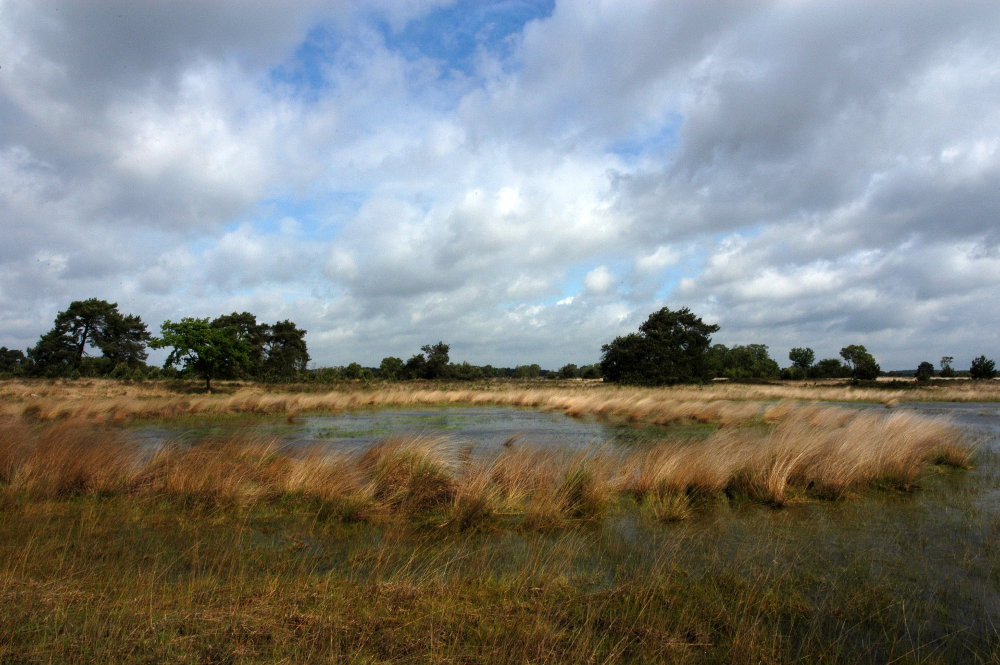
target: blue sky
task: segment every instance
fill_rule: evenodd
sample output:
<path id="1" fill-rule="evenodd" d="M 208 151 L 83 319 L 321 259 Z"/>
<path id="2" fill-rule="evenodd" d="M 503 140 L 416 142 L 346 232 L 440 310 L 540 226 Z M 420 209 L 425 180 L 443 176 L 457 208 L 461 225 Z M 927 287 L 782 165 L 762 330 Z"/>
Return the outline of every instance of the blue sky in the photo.
<path id="1" fill-rule="evenodd" d="M 431 0 L 348 2 L 40 2 L 5 0 L 0 8 L 0 346 L 29 348 L 72 300 L 94 297 L 115 301 L 157 329 L 163 320 L 249 310 L 265 321 L 291 319 L 304 328 L 315 365 L 376 364 L 386 355 L 408 357 L 428 342 L 447 341 L 454 360 L 501 365 L 595 363 L 603 343 L 632 330 L 659 307 L 687 307 L 720 326 L 719 343 L 766 343 L 782 365 L 791 346 L 809 346 L 828 358 L 848 344 L 865 344 L 886 368 L 907 368 L 951 354 L 960 368 L 977 355 L 998 356 L 1000 165 L 1000 7 L 994 3 L 827 2 L 689 3 L 630 0 L 611 2 L 442 2 Z"/>

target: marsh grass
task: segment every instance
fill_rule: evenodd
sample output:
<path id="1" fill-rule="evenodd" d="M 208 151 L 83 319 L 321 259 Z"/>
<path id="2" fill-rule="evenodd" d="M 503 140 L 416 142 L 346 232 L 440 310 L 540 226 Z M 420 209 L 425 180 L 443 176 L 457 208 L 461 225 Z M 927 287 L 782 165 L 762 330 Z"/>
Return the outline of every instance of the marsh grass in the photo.
<path id="1" fill-rule="evenodd" d="M 644 445 L 576 451 L 532 448 L 514 440 L 491 454 L 477 456 L 445 436 L 389 437 L 360 452 L 326 454 L 319 448 L 289 448 L 278 439 L 247 429 L 209 437 L 197 443 L 169 443 L 150 452 L 126 440 L 123 430 L 67 420 L 51 424 L 17 422 L 0 426 L 0 492 L 31 499 L 114 494 L 155 497 L 196 503 L 252 506 L 258 504 L 305 500 L 321 507 L 325 515 L 354 519 L 382 520 L 407 515 L 464 528 L 506 524 L 528 528 L 561 528 L 574 521 L 604 518 L 628 497 L 669 503 L 667 497 L 745 497 L 775 506 L 809 498 L 838 499 L 867 488 L 911 491 L 932 466 L 970 467 L 973 450 L 949 423 L 902 412 L 855 412 L 810 406 L 783 410 L 780 417 L 763 415 L 777 424 L 720 429 L 706 438 L 651 440 Z"/>
<path id="2" fill-rule="evenodd" d="M 19 404 L 16 413 L 37 402 L 38 409 L 0 422 L 0 662 L 357 663 L 566 663 L 1000 662 L 1000 521 L 995 502 L 1000 468 L 993 450 L 975 451 L 949 423 L 891 410 L 863 411 L 780 403 L 767 406 L 705 402 L 705 410 L 665 405 L 663 394 L 616 392 L 593 397 L 582 393 L 559 396 L 539 390 L 510 391 L 511 403 L 625 419 L 642 426 L 684 412 L 682 424 L 706 422 L 673 438 L 642 436 L 622 447 L 581 451 L 538 449 L 517 441 L 476 456 L 447 437 L 390 438 L 365 451 L 332 454 L 321 448 L 292 448 L 249 427 L 150 450 L 134 445 L 100 406 L 52 408 L 40 397 Z M 306 401 L 257 403 L 235 393 L 210 397 L 110 396 L 125 421 L 169 406 L 183 417 L 250 414 L 317 408 Z M 495 404 L 496 396 L 461 395 L 467 403 Z M 427 403 L 446 403 L 452 393 L 432 390 Z"/>
<path id="3" fill-rule="evenodd" d="M 319 520 L 304 504 L 202 505 L 126 496 L 82 496 L 9 504 L 0 514 L 0 661 L 80 663 L 219 662 L 563 663 L 567 662 L 762 663 L 815 662 L 990 663 L 1000 657 L 1000 637 L 995 620 L 1000 601 L 997 515 L 977 510 L 972 493 L 935 491 L 917 495 L 887 511 L 886 499 L 872 494 L 851 502 L 797 504 L 779 512 L 754 502 L 717 506 L 709 515 L 680 519 L 685 509 L 665 508 L 656 521 L 631 512 L 574 529 L 489 531 L 434 529 L 407 521 L 382 524 Z M 948 477 L 934 479 L 945 490 Z"/>
<path id="4" fill-rule="evenodd" d="M 659 388 L 622 387 L 594 382 L 490 382 L 482 385 L 459 387 L 433 383 L 343 384 L 324 392 L 307 392 L 287 387 L 234 384 L 222 392 L 208 395 L 179 390 L 175 382 L 124 384 L 108 380 L 63 381 L 12 380 L 0 382 L 0 416 L 46 421 L 68 419 L 107 423 L 243 414 L 279 416 L 294 420 L 299 415 L 374 408 L 436 406 L 449 404 L 507 406 L 556 411 L 575 417 L 599 417 L 646 424 L 709 424 L 734 427 L 758 417 L 765 408 L 778 418 L 783 406 L 774 407 L 776 402 L 869 402 L 893 405 L 906 401 L 1000 401 L 1000 381 L 940 382 L 928 387 L 898 388 L 861 387 L 836 383 L 721 384 Z"/>

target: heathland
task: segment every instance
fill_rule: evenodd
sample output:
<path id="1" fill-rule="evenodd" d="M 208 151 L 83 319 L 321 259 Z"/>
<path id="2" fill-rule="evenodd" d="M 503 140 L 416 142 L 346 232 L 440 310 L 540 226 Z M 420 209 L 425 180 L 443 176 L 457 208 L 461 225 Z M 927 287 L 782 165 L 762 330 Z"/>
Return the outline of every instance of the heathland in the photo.
<path id="1" fill-rule="evenodd" d="M 1000 657 L 1000 509 L 995 438 L 898 406 L 912 401 L 998 402 L 995 383 L 958 381 L 918 387 L 766 384 L 625 388 L 584 381 L 536 382 L 347 384 L 317 393 L 300 386 L 219 385 L 214 394 L 199 394 L 183 382 L 34 381 L 0 383 L 0 662 L 997 662 Z M 499 406 L 550 411 L 627 426 L 636 431 L 625 444 L 584 449 L 541 448 L 519 438 L 480 454 L 443 433 L 388 437 L 365 449 L 337 452 L 318 445 L 290 445 L 277 426 L 312 414 L 450 405 Z M 204 424 L 204 437 L 148 445 L 133 435 L 135 424 Z"/>

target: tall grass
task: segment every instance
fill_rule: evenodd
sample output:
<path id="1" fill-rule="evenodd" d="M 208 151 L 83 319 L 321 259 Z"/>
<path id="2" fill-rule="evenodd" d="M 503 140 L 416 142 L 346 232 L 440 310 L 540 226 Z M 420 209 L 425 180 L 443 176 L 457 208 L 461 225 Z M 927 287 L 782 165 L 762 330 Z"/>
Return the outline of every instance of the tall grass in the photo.
<path id="1" fill-rule="evenodd" d="M 938 472 L 938 465 L 970 467 L 973 450 L 948 422 L 885 409 L 862 411 L 807 405 L 687 398 L 671 391 L 511 389 L 488 392 L 437 390 L 299 396 L 251 391 L 209 396 L 118 394 L 95 398 L 96 383 L 60 406 L 57 393 L 7 401 L 0 422 L 0 662 L 183 662 L 602 663 L 997 662 L 1000 657 L 998 538 L 1000 523 L 952 474 Z M 666 440 L 584 451 L 539 449 L 515 440 L 492 451 L 473 451 L 445 437 L 390 438 L 365 451 L 332 453 L 320 447 L 296 448 L 248 429 L 191 443 L 178 441 L 154 450 L 137 445 L 115 423 L 141 417 L 243 413 L 293 414 L 315 410 L 404 403 L 513 404 L 637 422 L 715 422 L 724 425 L 706 438 Z M 887 511 L 882 491 L 903 492 L 930 486 Z"/>
<path id="2" fill-rule="evenodd" d="M 701 422 L 736 425 L 754 418 L 777 401 L 796 402 L 832 401 L 839 402 L 873 402 L 891 405 L 905 401 L 1000 401 L 1000 382 L 964 382 L 903 390 L 820 384 L 726 384 L 656 388 L 621 387 L 594 382 L 544 382 L 537 384 L 500 382 L 460 388 L 425 383 L 348 385 L 325 392 L 305 392 L 236 383 L 229 391 L 210 395 L 172 392 L 169 383 L 122 384 L 106 380 L 45 382 L 39 381 L 0 381 L 0 417 L 40 420 L 78 419 L 116 423 L 139 419 L 169 419 L 188 416 L 237 414 L 278 415 L 294 418 L 301 414 L 373 408 L 460 404 L 508 406 L 557 411 L 576 417 L 591 416 L 657 424 Z"/>
<path id="3" fill-rule="evenodd" d="M 537 449 L 517 443 L 475 456 L 443 437 L 389 438 L 361 452 L 327 455 L 317 448 L 286 448 L 278 439 L 257 436 L 250 429 L 195 444 L 168 444 L 151 454 L 126 440 L 122 431 L 67 421 L 53 424 L 14 423 L 0 426 L 0 484 L 5 493 L 36 498 L 115 494 L 172 498 L 212 504 L 246 505 L 302 499 L 316 503 L 329 513 L 352 519 L 423 515 L 464 528 L 497 521 L 544 529 L 604 515 L 627 497 L 683 507 L 681 496 L 693 499 L 740 495 L 778 506 L 796 498 L 838 499 L 855 490 L 872 487 L 909 491 L 930 465 L 970 466 L 972 450 L 948 423 L 902 412 L 848 412 L 835 408 L 804 407 L 783 410 L 777 425 L 722 429 L 701 441 L 665 441 L 644 447 L 576 452 Z"/>

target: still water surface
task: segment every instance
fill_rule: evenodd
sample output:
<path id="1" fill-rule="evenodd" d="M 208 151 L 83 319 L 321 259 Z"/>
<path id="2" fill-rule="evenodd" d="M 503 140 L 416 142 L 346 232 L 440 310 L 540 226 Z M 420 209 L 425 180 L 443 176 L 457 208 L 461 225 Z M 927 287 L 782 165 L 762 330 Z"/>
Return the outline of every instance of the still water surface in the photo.
<path id="1" fill-rule="evenodd" d="M 333 450 L 354 450 L 367 448 L 377 441 L 393 436 L 444 435 L 459 445 L 474 444 L 479 452 L 492 450 L 509 441 L 540 447 L 589 448 L 597 446 L 618 445 L 635 440 L 635 428 L 570 417 L 563 414 L 505 407 L 442 407 L 434 408 L 394 409 L 348 411 L 333 415 L 300 417 L 290 423 L 275 421 L 254 425 L 255 432 L 277 437 L 292 445 L 318 444 Z M 947 418 L 969 433 L 982 447 L 1000 451 L 1000 403 L 911 402 L 897 405 L 893 409 L 911 411 L 927 416 Z M 234 427 L 206 421 L 206 425 L 192 424 L 160 424 L 139 426 L 132 431 L 140 440 L 155 446 L 169 440 L 194 442 L 208 435 L 223 434 Z M 840 404 L 848 408 L 883 409 L 883 405 L 861 404 Z"/>
<path id="2" fill-rule="evenodd" d="M 255 425 L 254 429 L 265 435 L 277 436 L 290 444 L 320 444 L 333 450 L 363 449 L 382 439 L 392 436 L 428 435 L 446 435 L 460 445 L 475 444 L 478 450 L 491 450 L 512 439 L 520 443 L 543 447 L 589 448 L 595 446 L 619 444 L 634 440 L 636 429 L 587 419 L 570 418 L 564 414 L 503 407 L 442 407 L 436 408 L 395 409 L 348 411 L 333 415 L 300 417 L 289 423 L 277 421 Z M 984 447 L 1000 450 L 1000 403 L 913 402 L 896 405 L 893 409 L 911 411 L 931 417 L 946 417 L 966 431 Z M 195 441 L 206 435 L 224 433 L 228 426 L 216 424 L 188 425 L 167 424 L 147 425 L 136 427 L 133 432 L 140 439 L 154 445 L 168 440 Z M 882 405 L 860 404 L 840 404 L 848 408 L 883 409 Z"/>

